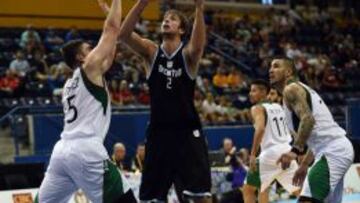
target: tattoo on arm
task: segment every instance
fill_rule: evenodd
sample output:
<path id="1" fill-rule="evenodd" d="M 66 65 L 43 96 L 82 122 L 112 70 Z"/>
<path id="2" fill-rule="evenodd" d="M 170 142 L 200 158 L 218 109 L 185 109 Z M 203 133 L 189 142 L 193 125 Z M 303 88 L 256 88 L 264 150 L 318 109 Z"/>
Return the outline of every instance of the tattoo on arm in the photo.
<path id="1" fill-rule="evenodd" d="M 295 139 L 294 145 L 302 149 L 304 148 L 306 142 L 310 136 L 315 123 L 315 121 L 309 106 L 307 102 L 305 90 L 297 85 L 295 87 L 294 85 L 284 90 L 284 99 L 289 108 L 294 112 L 299 119 L 300 121 L 299 126 L 297 130 L 297 136 Z"/>
<path id="2" fill-rule="evenodd" d="M 311 150 L 308 150 L 302 162 L 300 163 L 303 165 L 308 167 L 312 162 L 314 158 L 314 156 Z"/>

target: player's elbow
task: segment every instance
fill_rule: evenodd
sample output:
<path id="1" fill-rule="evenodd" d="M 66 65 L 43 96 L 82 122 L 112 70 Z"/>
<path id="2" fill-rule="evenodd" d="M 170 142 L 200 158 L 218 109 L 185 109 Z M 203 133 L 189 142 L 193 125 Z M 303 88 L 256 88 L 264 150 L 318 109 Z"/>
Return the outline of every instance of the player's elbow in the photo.
<path id="1" fill-rule="evenodd" d="M 107 20 L 104 25 L 104 32 L 109 32 L 119 34 L 120 30 L 120 22 L 119 22 L 116 20 Z"/>

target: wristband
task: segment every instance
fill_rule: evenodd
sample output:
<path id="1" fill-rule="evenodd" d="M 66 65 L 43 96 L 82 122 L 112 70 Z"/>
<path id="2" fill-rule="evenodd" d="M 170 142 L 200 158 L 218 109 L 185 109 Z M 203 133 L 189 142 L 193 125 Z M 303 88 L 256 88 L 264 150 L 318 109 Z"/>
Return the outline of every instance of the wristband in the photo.
<path id="1" fill-rule="evenodd" d="M 297 156 L 302 155 L 306 154 L 305 153 L 305 150 L 303 150 L 305 149 L 301 150 L 298 148 L 294 146 L 291 148 L 291 152 L 295 153 Z"/>

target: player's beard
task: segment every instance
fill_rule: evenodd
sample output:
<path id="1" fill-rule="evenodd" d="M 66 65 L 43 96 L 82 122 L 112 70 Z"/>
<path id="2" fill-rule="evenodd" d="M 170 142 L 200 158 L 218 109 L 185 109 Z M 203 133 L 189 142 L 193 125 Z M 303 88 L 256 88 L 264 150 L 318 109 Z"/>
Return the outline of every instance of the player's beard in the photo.
<path id="1" fill-rule="evenodd" d="M 169 32 L 162 32 L 161 35 L 162 39 L 166 39 L 164 38 L 169 39 L 174 39 L 176 35 L 176 34 Z"/>

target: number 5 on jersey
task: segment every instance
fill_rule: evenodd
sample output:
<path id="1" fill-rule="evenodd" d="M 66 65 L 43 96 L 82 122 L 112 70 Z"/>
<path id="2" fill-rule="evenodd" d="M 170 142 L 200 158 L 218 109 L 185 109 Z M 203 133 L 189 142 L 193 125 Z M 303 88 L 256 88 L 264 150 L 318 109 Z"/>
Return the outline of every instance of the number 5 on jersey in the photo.
<path id="1" fill-rule="evenodd" d="M 66 122 L 70 124 L 70 123 L 74 122 L 77 118 L 78 114 L 77 108 L 72 104 L 72 102 L 75 98 L 75 95 L 73 95 L 67 98 L 68 111 L 66 113 L 70 111 L 74 112 L 73 113 L 73 116 L 69 119 L 66 120 Z"/>

